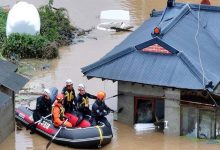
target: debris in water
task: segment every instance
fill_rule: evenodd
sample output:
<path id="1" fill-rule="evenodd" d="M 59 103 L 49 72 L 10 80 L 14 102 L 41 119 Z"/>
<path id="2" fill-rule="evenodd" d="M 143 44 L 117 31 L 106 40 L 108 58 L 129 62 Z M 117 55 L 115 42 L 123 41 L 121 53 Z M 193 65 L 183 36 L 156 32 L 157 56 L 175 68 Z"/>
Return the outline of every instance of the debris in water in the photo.
<path id="1" fill-rule="evenodd" d="M 102 11 L 100 16 L 101 22 L 97 27 L 97 29 L 101 30 L 110 31 L 117 31 L 115 32 L 124 31 L 131 31 L 130 29 L 134 27 L 130 25 L 130 18 L 129 11 L 121 10 L 104 10 L 106 11 Z"/>
<path id="2" fill-rule="evenodd" d="M 45 64 L 42 66 L 42 70 L 45 70 L 50 68 L 50 64 Z"/>
<path id="3" fill-rule="evenodd" d="M 17 121 L 16 124 L 17 131 L 18 130 L 22 130 L 23 128 L 23 124 L 22 126 L 21 122 Z"/>
<path id="4" fill-rule="evenodd" d="M 134 125 L 134 129 L 137 131 L 142 131 L 155 130 L 155 125 L 152 123 L 137 123 Z"/>
<path id="5" fill-rule="evenodd" d="M 115 32 L 124 31 L 133 31 L 130 29 L 134 27 L 126 24 L 127 23 L 121 22 L 103 22 L 105 23 L 100 23 L 97 27 L 97 29 L 101 30 L 112 31 L 117 31 Z"/>

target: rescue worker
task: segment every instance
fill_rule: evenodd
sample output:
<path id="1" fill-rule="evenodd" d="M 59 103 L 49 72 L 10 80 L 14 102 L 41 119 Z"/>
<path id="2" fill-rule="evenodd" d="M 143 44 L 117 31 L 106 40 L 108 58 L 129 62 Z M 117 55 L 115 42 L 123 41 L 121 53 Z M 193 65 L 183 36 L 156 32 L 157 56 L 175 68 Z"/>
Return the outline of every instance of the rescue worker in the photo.
<path id="1" fill-rule="evenodd" d="M 93 126 L 98 124 L 100 122 L 104 123 L 107 127 L 111 127 L 110 123 L 108 121 L 105 116 L 109 114 L 111 112 L 115 112 L 107 106 L 104 101 L 106 96 L 106 93 L 102 91 L 101 91 L 97 93 L 97 99 L 92 106 L 92 122 L 91 122 Z"/>
<path id="2" fill-rule="evenodd" d="M 63 94 L 59 94 L 56 96 L 56 100 L 53 106 L 52 107 L 52 119 L 55 127 L 58 127 L 62 125 L 70 128 L 71 126 L 72 128 L 72 124 L 69 122 L 64 120 L 68 118 L 64 115 L 64 112 L 65 110 L 62 104 L 62 102 L 64 98 Z M 63 125 L 64 121 L 65 123 L 65 125 L 64 123 Z"/>
<path id="3" fill-rule="evenodd" d="M 79 112 L 83 115 L 84 119 L 86 115 L 89 115 L 90 117 L 91 113 L 91 112 L 89 108 L 89 98 L 93 99 L 97 99 L 97 97 L 86 92 L 85 90 L 85 86 L 83 84 L 79 84 L 78 86 L 78 90 L 79 92 L 76 99 L 76 105 L 78 112 Z"/>
<path id="4" fill-rule="evenodd" d="M 43 96 L 38 97 L 37 100 L 36 104 L 36 108 L 33 113 L 33 117 L 34 121 L 35 122 L 41 119 L 41 117 L 44 117 L 49 115 L 50 113 L 51 115 L 51 109 L 52 105 L 50 97 L 50 90 L 48 89 L 44 89 L 44 91 L 42 95 Z M 31 124 L 30 127 L 31 131 L 30 134 L 34 134 L 36 129 L 37 124 Z"/>
<path id="5" fill-rule="evenodd" d="M 67 79 L 69 80 L 66 80 L 66 85 L 63 89 L 62 91 L 62 95 L 63 93 L 65 97 L 64 96 L 64 101 L 63 105 L 65 109 L 66 112 L 71 113 L 74 109 L 75 111 L 75 104 L 74 106 L 76 96 L 75 95 L 75 91 L 73 87 L 73 83 L 71 79 Z"/>

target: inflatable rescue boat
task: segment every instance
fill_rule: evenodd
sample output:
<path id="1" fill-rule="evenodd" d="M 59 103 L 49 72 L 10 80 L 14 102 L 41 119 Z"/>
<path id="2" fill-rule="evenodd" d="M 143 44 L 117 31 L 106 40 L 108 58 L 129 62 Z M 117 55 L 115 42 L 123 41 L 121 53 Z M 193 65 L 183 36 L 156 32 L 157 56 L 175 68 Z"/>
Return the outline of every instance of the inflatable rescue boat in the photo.
<path id="1" fill-rule="evenodd" d="M 71 128 L 61 127 L 61 129 L 54 139 L 53 142 L 58 144 L 67 146 L 75 148 L 98 148 L 102 147 L 107 144 L 110 143 L 113 136 L 112 134 L 112 130 L 106 126 L 104 124 L 99 126 L 84 127 L 82 127 L 86 125 L 86 120 L 84 120 L 75 128 Z M 59 128 L 54 127 L 53 123 L 52 122 L 49 118 L 44 118 L 40 121 L 37 123 L 36 132 L 45 137 L 49 139 L 52 139 L 59 129 Z M 32 115 L 33 115 L 33 111 L 26 107 L 22 106 L 21 106 L 16 109 L 15 113 L 15 117 L 17 121 L 21 122 L 23 125 L 27 126 L 31 125 L 34 121 Z M 72 116 L 75 117 L 77 116 Z"/>

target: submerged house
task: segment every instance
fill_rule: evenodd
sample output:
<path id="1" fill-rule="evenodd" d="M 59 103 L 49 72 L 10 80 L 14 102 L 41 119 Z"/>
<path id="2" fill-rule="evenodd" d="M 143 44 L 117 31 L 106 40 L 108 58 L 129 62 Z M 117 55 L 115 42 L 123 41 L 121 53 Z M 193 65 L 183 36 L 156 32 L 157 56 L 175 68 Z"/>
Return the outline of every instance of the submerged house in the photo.
<path id="1" fill-rule="evenodd" d="M 124 123 L 131 125 L 138 123 L 152 123 L 161 119 L 165 120 L 166 124 L 164 129 L 164 133 L 170 135 L 183 135 L 200 138 L 220 138 L 220 44 L 220 20 L 215 18 L 220 18 L 220 6 L 215 6 L 195 4 L 177 3 L 173 0 L 168 0 L 166 8 L 162 11 L 152 11 L 151 18 L 143 23 L 137 30 L 132 33 L 120 44 L 102 58 L 96 62 L 83 68 L 82 71 L 89 79 L 94 77 L 114 81 L 118 81 L 118 93 L 122 93 L 125 95 L 118 97 L 118 108 L 123 107 L 124 109 L 118 116 L 118 120 Z"/>
<path id="2" fill-rule="evenodd" d="M 7 137 L 9 135 L 14 131 L 15 127 L 15 115 L 14 117 L 15 111 L 14 112 L 15 107 L 15 93 L 19 91 L 28 81 L 28 79 L 16 73 L 17 67 L 17 66 L 11 63 L 0 59 L 0 105 L 0 114 L 1 118 L 0 125 L 0 143 L 4 141 Z"/>

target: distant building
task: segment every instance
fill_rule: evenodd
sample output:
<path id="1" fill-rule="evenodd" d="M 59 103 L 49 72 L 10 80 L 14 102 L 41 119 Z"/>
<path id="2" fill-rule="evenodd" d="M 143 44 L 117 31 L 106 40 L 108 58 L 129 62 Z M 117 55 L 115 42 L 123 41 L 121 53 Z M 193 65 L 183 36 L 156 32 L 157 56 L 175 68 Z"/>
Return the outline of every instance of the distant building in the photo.
<path id="1" fill-rule="evenodd" d="M 114 81 L 118 81 L 118 93 L 125 93 L 118 98 L 118 108 L 123 107 L 124 109 L 118 116 L 119 121 L 132 125 L 136 123 L 152 123 L 163 118 L 167 123 L 163 133 L 170 135 L 184 135 L 192 137 L 205 138 L 220 138 L 220 112 L 219 108 L 220 102 L 220 28 L 220 20 L 215 18 L 220 18 L 220 7 L 216 6 L 192 4 L 180 3 L 175 3 L 174 0 L 168 0 L 166 8 L 162 11 L 152 11 L 151 18 L 143 23 L 137 30 L 132 33 L 122 42 L 102 58 L 96 62 L 81 69 L 83 74 L 90 78 L 95 77 Z"/>
<path id="2" fill-rule="evenodd" d="M 4 139 L 14 131 L 15 127 L 15 115 L 14 117 L 15 110 L 14 112 L 15 104 L 15 93 L 19 91 L 28 81 L 28 79 L 20 75 L 16 74 L 17 67 L 13 64 L 11 63 L 0 59 L 0 114 L 1 118 L 0 125 L 0 143 L 4 141 Z"/>

